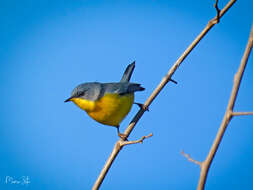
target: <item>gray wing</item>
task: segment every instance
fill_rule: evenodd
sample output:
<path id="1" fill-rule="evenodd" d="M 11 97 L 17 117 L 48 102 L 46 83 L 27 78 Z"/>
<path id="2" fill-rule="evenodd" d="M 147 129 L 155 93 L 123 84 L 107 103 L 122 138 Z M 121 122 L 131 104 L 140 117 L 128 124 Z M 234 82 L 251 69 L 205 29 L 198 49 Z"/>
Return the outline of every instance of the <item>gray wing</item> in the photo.
<path id="1" fill-rule="evenodd" d="M 105 95 L 103 94 L 110 93 L 116 93 L 122 95 L 135 92 L 138 91 L 143 91 L 144 89 L 140 84 L 134 83 L 125 82 L 111 83 L 104 83 L 93 82 L 89 83 L 84 83 L 77 86 L 72 92 L 71 98 L 72 97 L 79 97 L 90 100 L 94 101 L 99 99 Z"/>
<path id="2" fill-rule="evenodd" d="M 103 93 L 116 93 L 122 95 L 130 93 L 133 93 L 137 91 L 142 91 L 146 89 L 140 86 L 142 85 L 135 83 L 124 82 L 120 82 L 118 83 L 102 83 L 101 86 L 102 84 L 102 89 Z"/>

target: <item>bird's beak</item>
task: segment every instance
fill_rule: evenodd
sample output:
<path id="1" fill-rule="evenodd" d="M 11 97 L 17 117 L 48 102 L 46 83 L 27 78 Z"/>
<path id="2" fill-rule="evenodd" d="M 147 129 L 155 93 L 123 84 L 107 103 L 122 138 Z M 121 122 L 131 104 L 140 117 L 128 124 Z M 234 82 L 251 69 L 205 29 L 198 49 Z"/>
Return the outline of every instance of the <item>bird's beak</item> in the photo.
<path id="1" fill-rule="evenodd" d="M 67 102 L 72 101 L 70 100 L 74 97 L 71 97 L 67 99 L 63 102 Z"/>

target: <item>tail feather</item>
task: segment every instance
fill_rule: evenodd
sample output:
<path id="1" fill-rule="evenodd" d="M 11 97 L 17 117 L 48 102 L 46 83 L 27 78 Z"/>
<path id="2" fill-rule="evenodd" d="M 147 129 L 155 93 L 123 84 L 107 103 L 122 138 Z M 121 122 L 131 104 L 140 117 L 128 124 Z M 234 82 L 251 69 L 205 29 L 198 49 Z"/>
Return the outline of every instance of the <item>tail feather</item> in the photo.
<path id="1" fill-rule="evenodd" d="M 143 91 L 146 89 L 142 87 L 141 84 L 134 83 L 130 83 L 129 87 L 128 88 L 128 93 L 132 93 L 138 91 Z"/>
<path id="2" fill-rule="evenodd" d="M 133 71 L 135 67 L 135 60 L 134 62 L 128 65 L 120 81 L 121 82 L 128 82 L 130 79 L 132 75 Z"/>

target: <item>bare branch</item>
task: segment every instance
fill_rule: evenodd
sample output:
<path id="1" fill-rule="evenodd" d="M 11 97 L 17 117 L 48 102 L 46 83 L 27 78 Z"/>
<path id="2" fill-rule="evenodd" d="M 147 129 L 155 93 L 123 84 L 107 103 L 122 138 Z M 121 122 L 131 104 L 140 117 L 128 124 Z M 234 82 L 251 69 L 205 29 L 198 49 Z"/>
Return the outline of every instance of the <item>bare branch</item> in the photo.
<path id="1" fill-rule="evenodd" d="M 143 141 L 144 139 L 152 137 L 153 135 L 151 132 L 149 135 L 145 136 L 144 135 L 141 139 L 133 141 L 125 141 L 121 140 L 120 142 L 120 146 L 122 146 L 123 148 L 123 146 L 132 144 L 143 143 Z"/>
<path id="2" fill-rule="evenodd" d="M 211 164 L 217 151 L 222 139 L 226 129 L 230 121 L 234 114 L 233 115 L 233 110 L 234 106 L 237 96 L 241 81 L 250 53 L 252 48 L 253 42 L 253 26 L 252 24 L 249 40 L 239 67 L 237 73 L 235 74 L 233 86 L 231 94 L 226 111 L 224 115 L 223 120 L 221 124 L 215 139 L 206 159 L 202 164 L 200 176 L 197 190 L 203 190 L 205 185 L 208 172 Z"/>
<path id="3" fill-rule="evenodd" d="M 173 80 L 171 78 L 172 76 L 184 60 L 188 55 L 200 41 L 217 22 L 216 16 L 215 18 L 211 19 L 206 26 L 202 31 L 188 47 L 182 54 L 170 69 L 167 74 L 163 77 L 161 81 L 146 101 L 143 106 L 144 109 L 140 109 L 134 117 L 127 128 L 126 129 L 124 133 L 126 135 L 126 139 L 130 135 L 136 124 L 142 116 L 146 110 L 153 101 L 168 82 Z M 99 189 L 99 188 L 103 181 L 114 160 L 118 154 L 120 152 L 121 148 L 118 144 L 119 140 L 115 145 L 107 161 L 99 175 L 92 189 L 95 190 Z M 221 10 L 220 14 L 220 18 L 224 15 L 235 2 L 237 0 L 232 0 L 227 3 L 227 5 Z"/>
<path id="4" fill-rule="evenodd" d="M 184 151 L 181 151 L 181 154 L 188 159 L 188 161 L 192 162 L 200 166 L 201 167 L 202 166 L 202 162 L 200 162 L 191 158 L 189 154 L 184 153 Z"/>
<path id="5" fill-rule="evenodd" d="M 253 112 L 232 112 L 232 115 L 235 116 L 249 115 L 253 115 Z"/>
<path id="6" fill-rule="evenodd" d="M 217 18 L 217 23 L 219 23 L 220 19 L 220 9 L 218 7 L 218 0 L 216 0 L 216 1 L 214 5 L 215 8 L 217 13 L 216 20 Z"/>

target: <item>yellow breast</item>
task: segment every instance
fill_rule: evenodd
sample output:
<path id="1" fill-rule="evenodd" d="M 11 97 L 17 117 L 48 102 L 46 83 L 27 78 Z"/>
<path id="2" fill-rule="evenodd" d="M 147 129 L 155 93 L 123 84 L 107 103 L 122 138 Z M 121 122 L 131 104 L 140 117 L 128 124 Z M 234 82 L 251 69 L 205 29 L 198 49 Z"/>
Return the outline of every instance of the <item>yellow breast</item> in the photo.
<path id="1" fill-rule="evenodd" d="M 87 114 L 95 120 L 103 124 L 113 126 L 118 126 L 120 123 L 125 117 L 129 112 L 131 108 L 134 101 L 134 95 L 133 93 L 131 94 L 120 95 L 116 94 L 105 94 L 103 97 L 96 101 L 92 101 L 79 98 L 73 98 L 72 101 L 79 107 L 87 112 Z"/>

